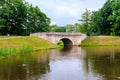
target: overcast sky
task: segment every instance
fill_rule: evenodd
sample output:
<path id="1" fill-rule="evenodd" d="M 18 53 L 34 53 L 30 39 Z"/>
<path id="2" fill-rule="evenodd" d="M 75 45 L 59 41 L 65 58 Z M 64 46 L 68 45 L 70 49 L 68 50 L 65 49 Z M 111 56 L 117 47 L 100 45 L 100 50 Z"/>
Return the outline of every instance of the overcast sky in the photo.
<path id="1" fill-rule="evenodd" d="M 82 14 L 83 13 L 85 12 L 85 8 L 88 8 L 90 10 L 97 10 L 101 8 L 106 1 L 107 0 L 24 0 L 30 3 L 31 5 L 31 2 L 34 6 L 38 6 L 41 10 L 43 12 L 50 18 L 51 18 L 52 24 L 57 24 L 59 26 L 65 26 L 67 24 L 72 24 L 77 23 L 80 18 Z"/>

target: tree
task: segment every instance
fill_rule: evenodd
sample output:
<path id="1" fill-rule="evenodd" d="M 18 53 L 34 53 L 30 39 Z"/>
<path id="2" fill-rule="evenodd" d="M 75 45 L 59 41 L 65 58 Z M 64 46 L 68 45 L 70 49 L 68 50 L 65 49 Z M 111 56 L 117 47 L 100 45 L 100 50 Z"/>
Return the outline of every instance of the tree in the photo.
<path id="1" fill-rule="evenodd" d="M 51 27 L 50 31 L 53 32 L 66 32 L 66 28 L 65 27 L 61 27 L 56 25 L 51 25 L 53 26 L 49 26 Z"/>
<path id="2" fill-rule="evenodd" d="M 77 32 L 77 26 L 73 24 L 67 24 L 66 27 L 66 32 Z"/>
<path id="3" fill-rule="evenodd" d="M 82 28 L 80 28 L 81 30 L 81 32 L 86 33 L 88 33 L 89 28 L 91 19 L 91 14 L 90 10 L 86 9 L 86 10 L 82 15 L 81 19 L 78 21 L 80 21 L 82 25 L 78 26 Z"/>
<path id="4" fill-rule="evenodd" d="M 96 11 L 92 12 L 92 13 L 90 27 L 88 33 L 90 35 L 100 35 L 101 33 L 102 20 L 103 18 L 99 15 L 101 14 L 100 11 Z"/>
<path id="5" fill-rule="evenodd" d="M 30 5 L 24 1 L 22 0 L 1 0 L 0 3 L 0 34 L 5 35 L 9 34 L 12 35 L 28 35 L 32 32 L 42 32 L 47 31 L 49 30 L 50 18 L 49 18 L 42 12 L 41 11 L 38 7 L 34 7 L 31 5 Z"/>
<path id="6" fill-rule="evenodd" d="M 100 27 L 101 29 L 101 34 L 104 35 L 110 35 L 111 23 L 111 21 L 108 21 L 109 14 L 110 16 L 112 13 L 112 7 L 111 9 L 112 1 L 111 0 L 107 0 L 106 2 L 100 10 L 99 10 L 101 14 L 99 15 L 102 17 L 102 21 L 100 22 L 102 22 L 102 26 Z"/>
<path id="7" fill-rule="evenodd" d="M 111 28 L 111 35 L 120 35 L 120 0 L 113 0 L 112 3 L 112 14 L 109 15 L 108 20 L 109 22 L 110 20 Z"/>
<path id="8" fill-rule="evenodd" d="M 77 24 L 77 32 L 86 33 L 86 31 L 84 27 L 84 24 Z"/>
<path id="9" fill-rule="evenodd" d="M 28 26 L 28 30 L 30 34 L 31 31 L 32 33 L 35 32 L 42 32 L 49 31 L 50 18 L 49 18 L 42 12 L 41 11 L 38 7 L 32 7 L 32 4 L 28 9 L 28 15 L 26 21 L 27 22 L 26 26 Z"/>
<path id="10" fill-rule="evenodd" d="M 111 25 L 112 27 L 111 23 L 112 22 L 108 20 L 108 17 L 112 14 L 112 10 L 111 6 L 112 2 L 111 0 L 107 0 L 105 4 L 104 4 L 102 8 L 97 11 L 93 11 L 91 17 L 91 21 L 90 26 L 88 30 L 88 34 L 91 35 L 110 35 L 111 31 Z"/>
<path id="11" fill-rule="evenodd" d="M 88 14 L 90 14 L 88 10 L 87 9 L 85 13 L 83 13 L 82 18 L 81 20 L 80 20 L 82 24 L 79 25 L 79 31 L 86 33 L 90 35 L 120 35 L 120 0 L 107 0 L 105 4 L 104 4 L 102 8 L 97 11 L 93 11 L 92 14 L 90 18 L 86 18 L 88 17 Z"/>
<path id="12" fill-rule="evenodd" d="M 120 21 L 120 6 L 119 8 L 120 4 L 120 1 L 118 0 L 107 0 L 106 2 L 101 9 L 96 12 L 93 13 L 91 20 L 91 27 L 90 31 L 93 31 L 95 34 L 96 36 L 96 34 L 101 35 L 120 35 L 120 23 L 119 25 Z M 99 11 L 99 15 L 98 13 Z M 96 14 L 96 18 L 95 16 Z M 98 25 L 100 26 L 97 26 Z"/>

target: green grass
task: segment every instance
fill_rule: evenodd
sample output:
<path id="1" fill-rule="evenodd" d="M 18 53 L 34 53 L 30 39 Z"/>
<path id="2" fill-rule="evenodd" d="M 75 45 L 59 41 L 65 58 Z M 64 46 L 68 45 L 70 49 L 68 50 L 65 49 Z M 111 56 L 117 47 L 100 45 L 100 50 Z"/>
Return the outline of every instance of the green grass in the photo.
<path id="1" fill-rule="evenodd" d="M 18 51 L 21 53 L 28 52 L 34 51 L 33 50 L 32 46 L 28 45 L 27 45 L 25 46 L 20 47 Z"/>
<path id="2" fill-rule="evenodd" d="M 52 48 L 56 48 L 56 45 L 51 43 L 51 42 L 45 40 L 40 38 L 29 36 L 25 36 L 27 37 L 19 37 L 13 38 L 1 39 L 0 42 L 0 56 L 15 55 L 13 54 L 28 52 L 39 50 L 48 49 Z"/>
<path id="3" fill-rule="evenodd" d="M 13 55 L 19 52 L 18 51 L 16 48 L 12 48 L 2 47 L 4 48 L 0 48 L 0 56 L 2 56 Z"/>
<path id="4" fill-rule="evenodd" d="M 82 42 L 80 45 L 81 46 L 120 46 L 120 37 L 118 36 L 89 36 L 83 41 Z"/>
<path id="5" fill-rule="evenodd" d="M 21 46 L 21 47 L 17 49 L 18 48 L 10 48 L 6 47 L 0 48 L 0 56 L 1 56 L 14 55 L 18 53 L 22 53 L 29 52 L 33 51 L 33 48 L 31 46 L 27 45 L 25 46 Z"/>
<path id="6" fill-rule="evenodd" d="M 64 45 L 63 41 L 59 41 L 57 44 L 57 46 L 60 50 L 61 49 L 65 46 Z"/>

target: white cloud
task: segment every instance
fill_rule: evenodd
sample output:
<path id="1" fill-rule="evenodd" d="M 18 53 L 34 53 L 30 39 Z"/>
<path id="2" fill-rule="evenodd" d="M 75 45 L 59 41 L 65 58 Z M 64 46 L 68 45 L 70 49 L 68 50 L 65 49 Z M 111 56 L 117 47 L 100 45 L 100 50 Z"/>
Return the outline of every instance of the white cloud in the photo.
<path id="1" fill-rule="evenodd" d="M 79 9 L 71 6 L 63 5 L 60 5 L 56 6 L 56 12 L 55 10 L 56 14 L 57 15 L 62 17 L 63 16 L 64 17 L 65 16 L 78 17 L 79 15 Z"/>
<path id="2" fill-rule="evenodd" d="M 67 24 L 73 24 L 77 22 L 80 18 L 82 14 L 83 12 L 84 14 L 85 8 L 87 8 L 92 11 L 97 10 L 104 4 L 106 0 L 91 0 L 93 1 L 89 0 L 24 0 L 30 3 L 31 4 L 32 2 L 32 4 L 37 6 L 40 7 L 41 11 L 45 13 L 49 18 L 51 18 L 52 23 L 51 24 L 55 23 L 54 24 L 58 23 L 56 24 L 59 26 L 63 26 Z"/>
<path id="3" fill-rule="evenodd" d="M 51 21 L 50 25 L 56 25 L 57 23 L 55 21 Z"/>
<path id="4" fill-rule="evenodd" d="M 87 8 L 88 10 L 92 11 L 96 11 L 100 8 Z"/>

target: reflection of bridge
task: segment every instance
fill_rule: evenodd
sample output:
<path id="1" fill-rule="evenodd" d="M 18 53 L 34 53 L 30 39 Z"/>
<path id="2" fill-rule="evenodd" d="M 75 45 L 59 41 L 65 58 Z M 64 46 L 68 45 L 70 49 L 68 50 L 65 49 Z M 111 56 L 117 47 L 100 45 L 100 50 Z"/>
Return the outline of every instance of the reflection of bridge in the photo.
<path id="1" fill-rule="evenodd" d="M 42 38 L 56 44 L 61 40 L 63 41 L 64 45 L 77 45 L 81 44 L 81 40 L 82 41 L 88 36 L 86 34 L 76 33 L 65 33 L 51 32 L 44 32 L 40 33 L 33 33 L 29 35 L 31 36 L 35 36 L 41 38 Z"/>

